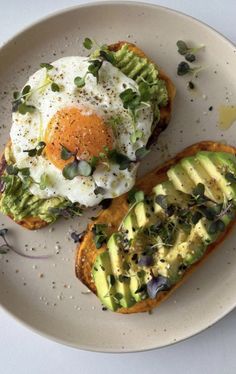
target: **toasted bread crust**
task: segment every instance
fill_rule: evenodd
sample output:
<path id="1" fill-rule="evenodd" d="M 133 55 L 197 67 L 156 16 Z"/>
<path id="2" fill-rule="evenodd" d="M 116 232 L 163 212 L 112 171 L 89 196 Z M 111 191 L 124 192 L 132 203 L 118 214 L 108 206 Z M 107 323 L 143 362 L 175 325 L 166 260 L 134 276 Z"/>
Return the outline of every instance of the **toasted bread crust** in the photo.
<path id="1" fill-rule="evenodd" d="M 111 233 L 116 231 L 121 221 L 128 209 L 127 198 L 127 194 L 126 194 L 113 200 L 111 206 L 106 210 L 102 211 L 96 220 L 88 226 L 86 233 L 81 243 L 77 246 L 76 264 L 75 269 L 76 275 L 90 290 L 96 294 L 96 288 L 91 273 L 94 262 L 98 254 L 106 250 L 105 244 L 101 249 L 97 250 L 93 241 L 93 235 L 91 230 L 94 224 L 101 223 L 112 223 L 111 228 L 110 226 Z M 185 149 L 170 160 L 155 169 L 140 179 L 136 184 L 137 187 L 141 189 L 146 193 L 150 193 L 155 185 L 167 179 L 167 172 L 170 167 L 178 162 L 182 158 L 195 155 L 199 150 L 227 152 L 236 155 L 236 148 L 223 144 L 210 141 L 202 141 L 191 146 Z M 126 314 L 142 312 L 148 311 L 159 305 L 161 302 L 171 295 L 173 291 L 181 285 L 187 278 L 209 255 L 226 236 L 235 222 L 234 220 L 227 228 L 227 230 L 219 237 L 217 241 L 209 245 L 203 257 L 196 263 L 191 266 L 186 272 L 180 281 L 168 291 L 162 292 L 158 295 L 156 299 L 147 299 L 137 303 L 129 308 L 122 308 L 118 309 L 118 312 Z M 114 217 L 116 218 L 114 223 Z"/>
<path id="2" fill-rule="evenodd" d="M 170 78 L 166 74 L 162 69 L 157 66 L 159 74 L 160 79 L 164 80 L 166 84 L 167 89 L 169 98 L 167 105 L 163 107 L 160 107 L 160 120 L 156 123 L 152 134 L 149 140 L 148 145 L 150 145 L 156 142 L 158 137 L 162 131 L 164 131 L 168 125 L 171 117 L 173 106 L 173 102 L 176 94 L 176 90 L 174 85 Z M 130 50 L 140 57 L 147 58 L 150 62 L 155 63 L 149 59 L 143 51 L 134 44 L 126 41 L 120 41 L 116 43 L 109 46 L 110 51 L 117 51 L 122 48 L 123 45 L 126 44 L 128 45 Z"/>

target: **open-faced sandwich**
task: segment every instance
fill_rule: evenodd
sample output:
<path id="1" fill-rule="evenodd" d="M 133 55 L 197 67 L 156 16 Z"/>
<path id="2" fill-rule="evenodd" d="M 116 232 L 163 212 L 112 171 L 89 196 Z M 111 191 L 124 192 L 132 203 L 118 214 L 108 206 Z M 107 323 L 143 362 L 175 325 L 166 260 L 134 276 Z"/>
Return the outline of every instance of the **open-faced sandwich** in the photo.
<path id="1" fill-rule="evenodd" d="M 14 92 L 12 123 L 9 140 L 1 159 L 0 211 L 27 228 L 32 229 L 41 227 L 56 220 L 58 216 L 80 215 L 84 208 L 97 205 L 104 199 L 117 197 L 131 189 L 135 182 L 136 172 L 141 158 L 146 154 L 147 146 L 156 140 L 160 132 L 167 126 L 170 119 L 175 89 L 169 78 L 135 45 L 123 42 L 97 49 L 88 57 L 64 57 L 50 64 L 42 62 L 41 69 L 31 75 L 21 92 Z M 90 48 L 91 41 L 87 39 L 84 46 Z"/>
<path id="2" fill-rule="evenodd" d="M 174 158 L 141 179 L 130 193 L 114 199 L 109 207 L 101 213 L 95 221 L 89 225 L 87 231 L 78 247 L 76 262 L 76 275 L 89 289 L 97 295 L 104 306 L 113 311 L 124 313 L 131 313 L 142 312 L 150 310 L 171 294 L 186 278 L 216 247 L 219 242 L 223 240 L 235 220 L 236 204 L 236 149 L 219 143 L 206 141 L 191 146 L 180 153 Z"/>

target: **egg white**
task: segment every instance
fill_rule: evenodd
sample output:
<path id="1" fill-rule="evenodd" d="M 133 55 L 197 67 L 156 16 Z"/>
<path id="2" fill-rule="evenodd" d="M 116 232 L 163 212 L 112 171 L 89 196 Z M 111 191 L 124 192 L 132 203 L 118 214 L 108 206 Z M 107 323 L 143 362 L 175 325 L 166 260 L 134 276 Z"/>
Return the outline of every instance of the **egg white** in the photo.
<path id="1" fill-rule="evenodd" d="M 80 90 L 74 85 L 74 77 L 79 76 L 83 77 L 88 70 L 89 58 L 77 56 L 75 57 L 64 57 L 52 63 L 54 68 L 48 71 L 44 68 L 40 69 L 30 77 L 26 84 L 31 86 L 32 95 L 28 98 L 27 103 L 36 107 L 34 112 L 23 115 L 18 112 L 14 112 L 12 118 L 12 127 L 10 133 L 13 154 L 18 168 L 29 167 L 31 176 L 35 182 L 29 187 L 32 193 L 42 198 L 47 198 L 55 196 L 62 196 L 73 202 L 77 202 L 86 206 L 93 206 L 99 203 L 102 199 L 119 196 L 131 189 L 135 181 L 137 164 L 133 164 L 130 170 L 119 170 L 119 165 L 111 164 L 109 170 L 103 165 L 99 165 L 91 177 L 78 176 L 71 180 L 65 179 L 61 171 L 43 156 L 31 157 L 24 150 L 32 149 L 43 139 L 50 119 L 61 109 L 69 107 L 77 107 L 86 114 L 94 113 L 103 118 L 104 122 L 108 121 L 111 117 L 118 116 L 122 117 L 122 123 L 117 125 L 115 133 L 115 148 L 120 152 L 128 156 L 131 160 L 135 160 L 135 151 L 139 148 L 145 146 L 151 134 L 153 115 L 151 108 L 145 107 L 139 110 L 136 127 L 143 134 L 141 139 L 137 140 L 135 144 L 131 142 L 130 137 L 134 129 L 131 115 L 124 107 L 119 95 L 127 88 L 138 90 L 137 84 L 108 62 L 104 62 L 99 72 L 99 81 L 91 74 L 86 75 L 86 85 Z M 49 185 L 45 190 L 40 189 L 39 184 L 41 175 L 46 173 L 49 180 Z M 51 82 L 55 82 L 60 88 L 60 92 L 53 92 L 51 88 Z M 96 186 L 103 187 L 103 194 L 96 195 L 94 191 Z"/>

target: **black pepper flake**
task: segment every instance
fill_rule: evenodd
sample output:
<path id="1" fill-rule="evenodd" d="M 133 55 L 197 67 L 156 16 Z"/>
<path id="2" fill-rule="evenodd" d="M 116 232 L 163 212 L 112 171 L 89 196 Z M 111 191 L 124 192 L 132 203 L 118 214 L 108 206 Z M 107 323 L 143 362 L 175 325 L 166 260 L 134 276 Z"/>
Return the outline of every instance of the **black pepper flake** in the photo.
<path id="1" fill-rule="evenodd" d="M 132 256 L 131 260 L 133 261 L 137 261 L 138 257 L 137 253 L 136 253 Z"/>
<path id="2" fill-rule="evenodd" d="M 213 106 L 211 106 L 207 109 L 210 111 L 214 110 L 213 109 Z"/>
<path id="3" fill-rule="evenodd" d="M 188 84 L 188 88 L 192 90 L 193 88 L 194 90 L 195 86 L 193 82 L 191 81 L 189 81 Z"/>

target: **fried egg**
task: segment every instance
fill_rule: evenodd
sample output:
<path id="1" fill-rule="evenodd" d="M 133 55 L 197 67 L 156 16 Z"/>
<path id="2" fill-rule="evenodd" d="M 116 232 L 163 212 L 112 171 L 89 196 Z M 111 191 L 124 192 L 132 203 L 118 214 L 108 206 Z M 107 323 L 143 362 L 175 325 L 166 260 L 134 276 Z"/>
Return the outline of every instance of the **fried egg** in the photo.
<path id="1" fill-rule="evenodd" d="M 134 129 L 133 117 L 128 110 L 124 108 L 120 95 L 125 89 L 130 88 L 138 92 L 138 85 L 109 62 L 104 61 L 100 70 L 98 80 L 91 74 L 86 74 L 90 63 L 89 58 L 77 56 L 62 58 L 52 63 L 50 70 L 44 67 L 37 71 L 28 80 L 25 86 L 30 86 L 30 91 L 27 95 L 27 104 L 36 108 L 32 111 L 22 114 L 17 111 L 13 112 L 11 133 L 12 151 L 18 168 L 28 168 L 33 182 L 30 187 L 31 193 L 42 198 L 60 196 L 87 207 L 96 205 L 105 198 L 112 198 L 120 195 L 131 189 L 134 184 L 138 163 L 134 162 L 124 170 L 120 170 L 119 165 L 114 163 L 99 162 L 91 176 L 77 176 L 70 180 L 64 177 L 62 171 L 67 164 L 71 163 L 72 159 L 62 160 L 61 155 L 62 145 L 76 155 L 77 159 L 87 161 L 104 153 L 104 149 L 109 150 L 114 149 L 126 156 L 132 161 L 136 161 L 135 154 L 136 150 L 146 145 L 151 134 L 153 118 L 153 113 L 150 107 L 146 106 L 139 110 L 135 126 L 142 135 L 134 144 L 130 139 Z M 46 145 L 41 155 L 30 157 L 27 150 L 34 149 L 40 141 L 43 141 Z M 79 89 L 75 84 L 74 80 L 76 76 L 85 77 L 85 85 Z M 41 176 L 46 174 L 48 182 L 46 188 L 40 189 Z M 115 118 L 121 119 L 115 126 L 111 126 L 110 121 Z M 96 187 L 101 187 L 102 193 L 96 193 Z"/>

